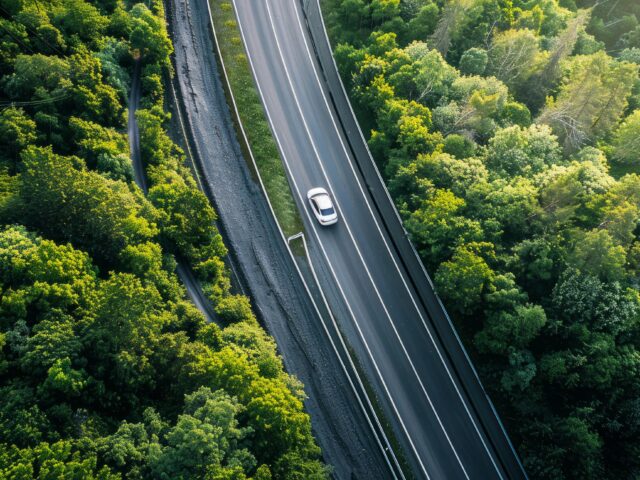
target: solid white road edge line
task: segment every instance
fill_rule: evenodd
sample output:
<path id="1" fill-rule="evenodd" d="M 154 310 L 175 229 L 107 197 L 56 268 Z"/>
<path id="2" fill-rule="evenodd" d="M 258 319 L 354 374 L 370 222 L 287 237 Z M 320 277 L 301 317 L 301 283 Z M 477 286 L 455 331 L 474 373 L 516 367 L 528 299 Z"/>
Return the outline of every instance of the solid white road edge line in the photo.
<path id="1" fill-rule="evenodd" d="M 286 77 L 305 130 L 321 169 L 326 182 L 333 193 L 336 206 L 342 217 L 349 236 L 355 248 L 361 263 L 365 270 L 371 284 L 409 364 L 425 396 L 456 459 L 466 478 L 469 479 L 467 472 L 446 430 L 424 385 L 398 332 L 391 316 L 363 257 L 347 220 L 347 218 L 344 214 L 332 185 L 322 163 L 321 157 L 309 128 L 301 106 L 283 54 L 269 4 L 269 0 L 265 0 L 265 4 L 267 11 L 271 28 L 276 44 L 280 59 L 284 69 Z"/>
<path id="2" fill-rule="evenodd" d="M 354 168 L 351 157 L 348 152 L 334 118 L 333 111 L 330 107 L 317 71 L 316 64 L 310 50 L 302 23 L 297 2 L 293 1 L 296 13 L 296 17 L 299 29 L 302 35 L 308 57 L 311 63 L 316 80 L 333 124 L 352 172 L 371 215 L 374 220 L 377 229 L 391 258 L 404 286 L 407 291 L 424 327 L 427 332 L 450 379 L 472 423 L 500 478 L 503 478 L 502 472 L 500 471 L 486 442 L 460 391 L 457 384 L 454 379 L 426 322 L 411 290 L 408 286 L 384 235 L 367 197 L 364 191 L 360 180 Z"/>
<path id="3" fill-rule="evenodd" d="M 303 208 L 318 242 L 336 283 L 341 292 L 344 301 L 352 317 L 371 360 L 390 400 L 393 408 L 412 447 L 417 456 L 423 470 L 428 479 L 432 478 L 428 474 L 417 451 L 395 404 L 378 366 L 364 337 L 343 289 L 332 266 L 319 238 L 315 225 L 306 208 Z M 275 129 L 272 129 L 274 137 L 280 148 L 285 166 L 304 207 L 303 197 L 298 186 L 295 182 L 280 141 Z M 262 98 L 262 91 L 256 75 L 251 56 L 247 55 L 256 82 L 256 86 Z M 241 25 L 241 20 L 237 23 L 246 46 L 247 44 L 243 29 Z M 271 125 L 273 125 L 267 106 L 264 104 L 265 112 Z M 237 0 L 233 0 L 234 6 Z"/>

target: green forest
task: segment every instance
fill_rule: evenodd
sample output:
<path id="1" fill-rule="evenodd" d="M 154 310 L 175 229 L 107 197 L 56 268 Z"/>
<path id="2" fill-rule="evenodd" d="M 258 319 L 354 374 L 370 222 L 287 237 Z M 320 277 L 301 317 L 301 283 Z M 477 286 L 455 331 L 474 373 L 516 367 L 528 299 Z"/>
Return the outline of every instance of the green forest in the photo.
<path id="1" fill-rule="evenodd" d="M 640 477 L 640 249 L 638 222 L 640 210 L 640 1 L 630 0 L 323 0 L 323 9 L 338 66 L 370 148 L 407 229 L 465 343 L 528 472 L 532 479 L 634 479 Z"/>
<path id="2" fill-rule="evenodd" d="M 0 478 L 10 480 L 45 479 L 234 479 L 327 479 L 303 403 L 305 396 L 302 383 L 285 372 L 274 342 L 259 325 L 248 299 L 231 288 L 226 249 L 215 226 L 216 214 L 196 184 L 181 149 L 170 139 L 165 87 L 172 72 L 170 57 L 172 46 L 166 31 L 162 4 L 155 0 L 136 4 L 115 0 L 0 0 Z M 149 191 L 147 196 L 135 185 L 127 135 L 127 100 L 136 61 L 142 65 L 142 102 L 137 114 Z M 215 309 L 217 323 L 208 323 L 188 298 L 175 273 L 177 261 L 188 263 Z"/>

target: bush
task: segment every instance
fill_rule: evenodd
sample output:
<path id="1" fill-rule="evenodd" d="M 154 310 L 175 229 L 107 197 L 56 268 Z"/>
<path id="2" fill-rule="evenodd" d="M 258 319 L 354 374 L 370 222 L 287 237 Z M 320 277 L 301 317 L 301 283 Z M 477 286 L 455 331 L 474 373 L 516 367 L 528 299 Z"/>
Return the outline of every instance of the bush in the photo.
<path id="1" fill-rule="evenodd" d="M 488 55 L 486 50 L 474 47 L 464 52 L 460 60 L 459 67 L 462 74 L 469 75 L 482 75 L 486 69 L 488 61 Z"/>
<path id="2" fill-rule="evenodd" d="M 452 155 L 459 159 L 467 158 L 473 156 L 476 150 L 476 145 L 474 141 L 465 136 L 457 134 L 451 134 L 445 137 L 443 151 Z"/>
<path id="3" fill-rule="evenodd" d="M 245 296 L 241 295 L 230 295 L 220 300 L 216 306 L 215 311 L 222 321 L 228 324 L 239 322 L 256 322 L 255 317 L 253 313 L 249 299 Z"/>

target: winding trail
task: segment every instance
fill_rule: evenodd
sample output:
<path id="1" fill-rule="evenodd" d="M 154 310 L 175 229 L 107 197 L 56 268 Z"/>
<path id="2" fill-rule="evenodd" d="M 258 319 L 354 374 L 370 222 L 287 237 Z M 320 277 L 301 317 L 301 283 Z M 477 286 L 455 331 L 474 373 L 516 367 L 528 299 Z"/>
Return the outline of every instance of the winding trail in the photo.
<path id="1" fill-rule="evenodd" d="M 139 107 L 141 92 L 141 84 L 140 80 L 141 68 L 141 61 L 139 58 L 135 60 L 135 65 L 131 85 L 131 89 L 129 99 L 128 122 L 128 134 L 130 151 L 130 155 L 133 165 L 135 182 L 143 191 L 147 195 L 148 189 L 144 166 L 141 156 L 140 147 L 140 136 L 136 113 Z M 187 263 L 177 258 L 177 264 L 176 273 L 183 284 L 189 297 L 194 304 L 204 315 L 208 322 L 220 323 L 210 302 L 204 294 L 201 287 L 192 270 Z"/>

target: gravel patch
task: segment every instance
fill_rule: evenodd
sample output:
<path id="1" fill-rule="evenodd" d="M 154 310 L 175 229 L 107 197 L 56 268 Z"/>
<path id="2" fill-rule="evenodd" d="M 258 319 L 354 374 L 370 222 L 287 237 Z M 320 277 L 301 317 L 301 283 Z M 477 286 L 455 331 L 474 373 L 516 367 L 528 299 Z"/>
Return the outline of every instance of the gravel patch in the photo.
<path id="1" fill-rule="evenodd" d="M 170 30 L 175 50 L 175 83 L 194 156 L 201 172 L 206 192 L 210 196 L 219 215 L 219 225 L 231 253 L 231 259 L 243 287 L 250 296 L 261 322 L 276 340 L 287 371 L 303 381 L 308 397 L 305 406 L 311 417 L 315 436 L 323 452 L 324 461 L 333 466 L 334 477 L 341 479 L 380 479 L 389 477 L 387 465 L 337 359 L 279 233 L 264 196 L 243 158 L 235 133 L 219 76 L 208 19 L 206 0 L 167 0 L 166 7 Z"/>

